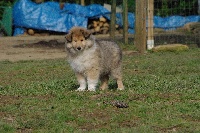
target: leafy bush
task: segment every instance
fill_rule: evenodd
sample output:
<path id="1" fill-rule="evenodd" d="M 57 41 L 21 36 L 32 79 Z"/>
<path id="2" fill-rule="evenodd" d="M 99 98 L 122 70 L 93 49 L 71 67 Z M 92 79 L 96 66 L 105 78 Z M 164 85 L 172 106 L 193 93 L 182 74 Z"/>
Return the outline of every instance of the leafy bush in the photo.
<path id="1" fill-rule="evenodd" d="M 13 0 L 7 0 L 9 1 L 2 0 L 4 1 L 0 0 L 0 6 L 1 4 L 0 9 L 0 21 L 2 19 L 3 11 L 4 11 L 4 7 L 8 6 L 12 6 L 13 2 Z"/>

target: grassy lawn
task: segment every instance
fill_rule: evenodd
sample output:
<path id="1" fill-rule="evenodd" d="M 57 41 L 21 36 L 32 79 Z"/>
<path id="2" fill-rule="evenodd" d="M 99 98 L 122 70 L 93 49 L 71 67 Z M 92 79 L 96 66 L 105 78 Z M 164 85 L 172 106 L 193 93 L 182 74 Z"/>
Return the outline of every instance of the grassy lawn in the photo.
<path id="1" fill-rule="evenodd" d="M 78 132 L 131 132 L 141 133 L 166 132 L 178 132 L 183 133 L 196 132 L 200 132 L 200 49 L 195 48 L 188 51 L 182 52 L 148 53 L 144 55 L 135 54 L 125 55 L 123 59 L 123 72 L 125 91 L 116 91 L 116 85 L 114 81 L 110 81 L 108 91 L 86 92 L 76 92 L 75 90 L 78 86 L 74 74 L 67 63 L 65 59 L 34 61 L 24 61 L 14 62 L 4 61 L 0 62 L 0 133 L 25 132 L 57 133 Z M 129 108 L 118 108 L 109 103 L 116 100 L 127 103 Z"/>

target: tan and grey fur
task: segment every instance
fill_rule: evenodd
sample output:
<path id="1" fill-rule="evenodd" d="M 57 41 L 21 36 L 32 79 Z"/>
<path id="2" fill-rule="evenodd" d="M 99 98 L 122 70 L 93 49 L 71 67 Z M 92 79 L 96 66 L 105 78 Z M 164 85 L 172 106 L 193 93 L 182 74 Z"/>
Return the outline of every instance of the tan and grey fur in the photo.
<path id="1" fill-rule="evenodd" d="M 75 73 L 80 86 L 77 91 L 83 91 L 85 90 L 87 85 L 88 85 L 88 90 L 91 91 L 95 91 L 98 83 L 99 78 L 101 82 L 101 84 L 100 89 L 104 90 L 108 88 L 108 82 L 110 75 L 115 79 L 116 79 L 118 86 L 118 90 L 123 90 L 124 88 L 122 81 L 121 67 L 122 63 L 122 53 L 119 47 L 115 42 L 109 41 L 96 41 L 94 37 L 87 29 L 80 27 L 73 27 L 66 36 L 66 44 L 65 42 L 68 61 Z"/>

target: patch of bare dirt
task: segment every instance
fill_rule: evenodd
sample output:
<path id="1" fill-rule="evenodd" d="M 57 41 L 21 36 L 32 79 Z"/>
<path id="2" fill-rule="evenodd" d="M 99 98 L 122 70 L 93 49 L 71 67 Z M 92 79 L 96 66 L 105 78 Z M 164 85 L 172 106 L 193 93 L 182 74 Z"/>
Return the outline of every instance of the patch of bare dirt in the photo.
<path id="1" fill-rule="evenodd" d="M 0 95 L 0 105 L 5 106 L 3 105 L 10 104 L 14 104 L 18 103 L 18 102 L 20 99 L 20 97 L 16 96 L 8 96 Z"/>
<path id="2" fill-rule="evenodd" d="M 12 47 L 17 48 L 34 48 L 49 49 L 57 49 L 64 50 L 64 42 L 59 42 L 56 40 L 51 40 L 49 41 L 40 41 L 36 43 L 29 44 L 25 44 L 15 45 Z"/>
<path id="3" fill-rule="evenodd" d="M 65 41 L 65 39 L 64 35 L 55 36 L 27 36 L 7 37 L 0 37 L 0 61 L 11 61 L 13 62 L 23 60 L 35 60 L 50 59 L 65 58 L 66 56 L 64 45 Z M 123 54 L 127 55 L 131 55 L 138 54 L 137 52 L 133 51 L 124 51 Z M 96 36 L 97 39 L 106 39 L 110 40 L 109 37 L 110 36 Z"/>
<path id="4" fill-rule="evenodd" d="M 35 60 L 50 59 L 65 58 L 66 56 L 64 46 L 65 39 L 64 36 L 50 36 L 32 37 L 33 36 L 27 37 L 28 36 L 24 37 L 22 36 L 20 37 L 1 37 L 0 40 L 0 61 L 4 61 L 6 60 L 11 61 L 30 60 Z"/>

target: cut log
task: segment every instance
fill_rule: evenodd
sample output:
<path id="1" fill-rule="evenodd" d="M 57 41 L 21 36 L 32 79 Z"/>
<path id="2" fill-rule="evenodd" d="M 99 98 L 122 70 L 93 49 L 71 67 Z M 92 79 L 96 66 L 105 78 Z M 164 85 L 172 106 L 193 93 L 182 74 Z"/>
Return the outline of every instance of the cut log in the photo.
<path id="1" fill-rule="evenodd" d="M 104 23 L 100 21 L 99 24 L 100 27 L 102 27 Z"/>
<path id="2" fill-rule="evenodd" d="M 103 27 L 109 27 L 110 26 L 107 22 L 103 24 Z"/>
<path id="3" fill-rule="evenodd" d="M 100 26 L 98 26 L 94 28 L 95 32 L 100 32 Z"/>
<path id="4" fill-rule="evenodd" d="M 28 29 L 28 34 L 30 35 L 34 35 L 35 33 L 33 29 Z"/>
<path id="5" fill-rule="evenodd" d="M 103 22 L 107 22 L 106 18 L 102 17 L 101 18 L 100 16 L 99 21 Z"/>
<path id="6" fill-rule="evenodd" d="M 107 27 L 102 27 L 100 30 L 101 33 L 103 34 L 107 34 L 109 32 L 109 28 Z"/>
<path id="7" fill-rule="evenodd" d="M 95 28 L 99 25 L 99 21 L 93 21 L 93 27 Z"/>
<path id="8" fill-rule="evenodd" d="M 110 26 L 109 22 L 106 18 L 102 17 L 101 17 L 97 19 L 92 19 L 88 21 L 88 25 L 87 28 L 92 32 L 90 33 L 97 34 L 107 34 L 109 32 L 109 28 Z M 117 24 L 116 23 L 115 28 L 118 30 L 120 30 L 120 26 Z"/>

